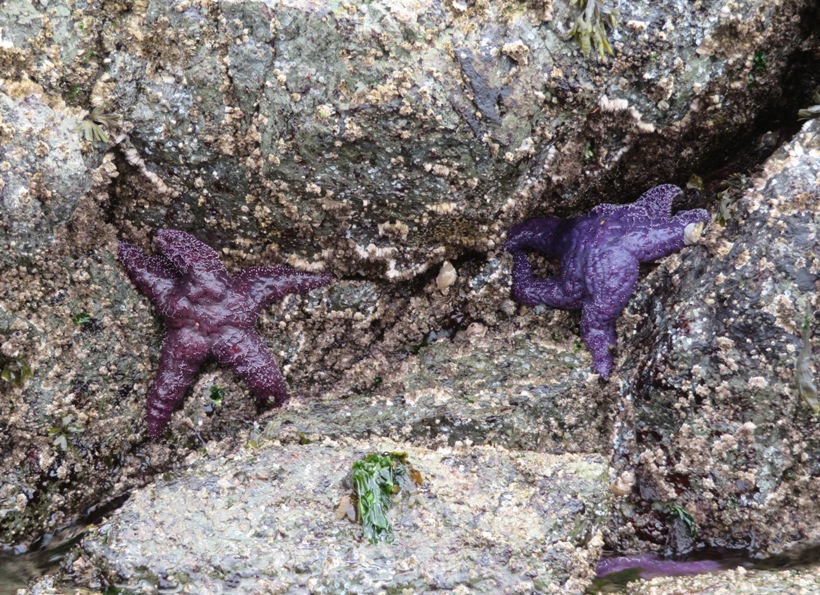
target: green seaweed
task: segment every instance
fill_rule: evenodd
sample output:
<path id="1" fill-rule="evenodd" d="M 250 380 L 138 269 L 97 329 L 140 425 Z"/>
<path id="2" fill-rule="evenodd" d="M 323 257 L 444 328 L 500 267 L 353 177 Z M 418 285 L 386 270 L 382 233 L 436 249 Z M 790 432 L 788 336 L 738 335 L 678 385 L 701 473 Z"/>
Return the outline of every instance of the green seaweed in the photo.
<path id="1" fill-rule="evenodd" d="M 584 164 L 588 164 L 592 162 L 595 156 L 594 149 L 594 140 L 588 139 L 584 141 L 583 154 L 583 160 Z"/>
<path id="2" fill-rule="evenodd" d="M 675 518 L 682 521 L 686 527 L 691 537 L 697 537 L 697 525 L 690 513 L 677 504 L 669 504 L 668 507 L 669 511 L 673 516 Z"/>
<path id="3" fill-rule="evenodd" d="M 795 363 L 795 375 L 797 390 L 799 395 L 812 410 L 816 414 L 820 413 L 820 400 L 818 400 L 818 390 L 811 369 L 811 363 L 812 357 L 810 323 L 811 317 L 807 307 L 807 311 L 801 329 L 802 346 Z"/>
<path id="4" fill-rule="evenodd" d="M 33 377 L 33 373 L 31 368 L 25 358 L 10 360 L 4 364 L 0 373 L 0 379 L 14 386 L 19 387 L 23 385 L 27 379 Z"/>
<path id="5" fill-rule="evenodd" d="M 606 54 L 615 55 L 607 39 L 607 28 L 614 29 L 617 23 L 618 9 L 607 7 L 604 0 L 571 0 L 571 5 L 579 7 L 581 11 L 569 31 L 569 35 L 578 42 L 585 57 L 589 57 L 593 45 L 602 59 Z"/>
<path id="6" fill-rule="evenodd" d="M 757 83 L 757 74 L 761 74 L 766 70 L 768 59 L 767 54 L 761 50 L 757 50 L 753 56 L 752 61 L 752 68 L 748 76 L 748 87 L 751 88 Z"/>
<path id="7" fill-rule="evenodd" d="M 80 91 L 79 85 L 73 84 L 66 95 L 66 99 L 68 102 L 72 102 L 76 100 L 79 95 Z"/>
<path id="8" fill-rule="evenodd" d="M 48 434 L 55 437 L 52 444 L 61 450 L 65 451 L 70 449 L 77 454 L 73 447 L 67 440 L 73 435 L 84 431 L 83 426 L 75 420 L 73 415 L 66 415 L 60 419 L 58 423 L 48 429 Z"/>
<path id="9" fill-rule="evenodd" d="M 212 385 L 210 391 L 210 398 L 216 405 L 220 405 L 223 400 L 225 392 L 224 388 L 220 387 L 216 385 Z"/>
<path id="10" fill-rule="evenodd" d="M 766 68 L 768 60 L 767 54 L 761 50 L 755 52 L 753 59 L 753 70 L 757 72 L 763 72 Z"/>
<path id="11" fill-rule="evenodd" d="M 93 319 L 89 313 L 82 311 L 72 316 L 72 321 L 76 324 L 81 325 L 85 325 L 91 323 Z"/>
<path id="12" fill-rule="evenodd" d="M 602 593 L 623 593 L 628 583 L 641 580 L 641 568 L 630 568 L 621 571 L 609 574 L 604 577 L 596 578 L 586 590 L 584 594 L 595 595 L 599 595 Z"/>
<path id="13" fill-rule="evenodd" d="M 362 525 L 365 537 L 372 543 L 384 542 L 392 543 L 394 539 L 393 529 L 387 517 L 387 513 L 392 506 L 394 495 L 399 493 L 403 486 L 409 486 L 408 478 L 417 484 L 422 483 L 421 474 L 407 462 L 407 453 L 391 453 L 369 454 L 361 460 L 354 463 L 352 469 L 352 477 L 357 513 L 357 518 Z"/>

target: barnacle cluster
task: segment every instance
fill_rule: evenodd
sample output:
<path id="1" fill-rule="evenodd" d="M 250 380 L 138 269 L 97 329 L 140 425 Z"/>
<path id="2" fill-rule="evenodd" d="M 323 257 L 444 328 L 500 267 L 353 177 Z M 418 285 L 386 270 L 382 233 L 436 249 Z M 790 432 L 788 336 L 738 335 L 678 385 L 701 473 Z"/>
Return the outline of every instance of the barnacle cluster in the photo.
<path id="1" fill-rule="evenodd" d="M 590 55 L 593 43 L 600 57 L 604 58 L 606 53 L 615 55 L 607 38 L 606 28 L 615 29 L 619 14 L 617 8 L 607 6 L 604 0 L 571 0 L 571 5 L 579 7 L 581 11 L 570 30 L 568 34 L 578 42 L 584 55 L 588 57 Z"/>

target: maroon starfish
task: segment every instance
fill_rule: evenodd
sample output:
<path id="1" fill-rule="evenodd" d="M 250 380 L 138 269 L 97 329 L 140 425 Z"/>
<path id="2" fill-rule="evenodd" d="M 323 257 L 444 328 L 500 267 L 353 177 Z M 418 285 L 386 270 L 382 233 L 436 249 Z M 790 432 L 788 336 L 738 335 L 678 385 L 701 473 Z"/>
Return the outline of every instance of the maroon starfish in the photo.
<path id="1" fill-rule="evenodd" d="M 201 364 L 210 356 L 230 367 L 244 380 L 260 407 L 282 405 L 288 398 L 285 382 L 275 362 L 255 329 L 256 318 L 264 307 L 290 293 L 305 292 L 329 284 L 333 278 L 330 274 L 301 272 L 286 266 L 248 268 L 233 276 L 229 275 L 214 250 L 185 232 L 161 229 L 154 241 L 164 255 L 147 256 L 126 241 L 119 244 L 118 257 L 137 289 L 152 301 L 169 329 L 163 344 L 158 371 L 147 398 L 147 424 L 150 437 L 158 438 L 194 380 Z"/>

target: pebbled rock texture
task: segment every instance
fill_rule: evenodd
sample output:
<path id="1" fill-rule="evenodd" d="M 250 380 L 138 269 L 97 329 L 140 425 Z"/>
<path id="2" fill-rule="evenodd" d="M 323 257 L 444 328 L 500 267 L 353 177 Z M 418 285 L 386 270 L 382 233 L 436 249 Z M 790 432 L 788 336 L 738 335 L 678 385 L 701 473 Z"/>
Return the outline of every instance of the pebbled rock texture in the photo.
<path id="1" fill-rule="evenodd" d="M 447 590 L 481 593 L 518 592 L 581 593 L 594 574 L 594 564 L 602 545 L 600 528 L 609 512 L 608 467 L 598 455 L 551 455 L 510 451 L 497 447 L 432 451 L 383 440 L 367 442 L 327 440 L 311 445 L 271 446 L 234 455 L 222 460 L 208 457 L 174 480 L 151 485 L 138 492 L 111 519 L 83 540 L 82 557 L 72 563 L 88 575 L 87 584 L 98 587 L 110 584 L 146 592 L 177 587 L 189 592 L 256 592 L 369 593 L 405 589 L 417 593 Z M 393 544 L 370 545 L 363 537 L 361 526 L 334 517 L 339 501 L 350 491 L 349 476 L 352 464 L 369 452 L 404 451 L 425 481 L 415 494 L 400 498 L 388 515 L 396 536 Z"/>
<path id="2" fill-rule="evenodd" d="M 623 592 L 627 595 L 652 595 L 672 593 L 708 593 L 712 595 L 777 595 L 783 593 L 814 593 L 820 591 L 820 567 L 816 566 L 776 571 L 735 569 L 729 571 L 689 577 L 660 577 L 645 581 L 637 581 L 628 584 Z"/>
<path id="3" fill-rule="evenodd" d="M 101 42 L 111 60 L 102 94 L 133 127 L 129 137 L 148 171 L 163 182 L 151 185 L 142 168 L 126 169 L 114 189 L 117 223 L 152 229 L 171 219 L 182 229 L 211 228 L 220 246 L 246 242 L 256 250 L 288 248 L 309 260 L 323 260 L 335 271 L 397 280 L 412 278 L 466 249 L 484 251 L 500 244 L 502 233 L 535 206 L 592 207 L 603 192 L 624 201 L 655 182 L 685 180 L 716 147 L 736 143 L 753 122 L 759 107 L 776 97 L 778 65 L 801 43 L 797 17 L 808 4 L 803 0 L 780 3 L 749 1 L 725 11 L 724 2 L 701 2 L 695 11 L 686 3 L 629 2 L 620 7 L 622 27 L 611 34 L 618 58 L 602 65 L 581 58 L 576 45 L 563 39 L 576 11 L 566 3 L 484 2 L 457 4 L 436 1 L 317 4 L 313 2 L 186 2 L 170 6 L 165 0 L 146 1 L 102 31 Z M 766 68 L 753 71 L 755 52 L 767 53 Z"/>
<path id="4" fill-rule="evenodd" d="M 531 332 L 518 329 L 517 320 L 498 325 L 492 333 L 480 323 L 475 323 L 452 338 L 443 333 L 428 345 L 413 347 L 417 354 L 392 367 L 384 369 L 384 377 L 378 377 L 373 387 L 358 394 L 337 390 L 330 391 L 321 399 L 291 404 L 269 420 L 259 434 L 264 437 L 291 442 L 344 436 L 359 437 L 382 436 L 431 448 L 493 444 L 512 449 L 552 453 L 579 452 L 607 452 L 611 436 L 612 403 L 598 400 L 595 377 L 590 370 L 589 356 L 584 352 L 576 336 L 556 332 L 545 338 L 535 325 Z"/>
<path id="5" fill-rule="evenodd" d="M 617 56 L 604 63 L 584 59 L 565 34 L 577 13 L 565 2 L 385 2 L 360 3 L 155 1 L 87 2 L 7 0 L 0 11 L 0 152 L 2 196 L 0 231 L 0 366 L 28 362 L 34 375 L 22 385 L 0 384 L 0 544 L 27 544 L 82 515 L 87 508 L 148 481 L 214 439 L 244 443 L 250 433 L 266 432 L 267 418 L 255 428 L 253 400 L 232 374 L 206 367 L 170 426 L 177 439 L 161 448 L 144 443 L 142 405 L 161 346 L 162 329 L 148 302 L 133 290 L 113 257 L 119 239 L 148 250 L 153 229 L 179 225 L 216 248 L 231 270 L 275 262 L 340 274 L 339 284 L 310 296 L 288 298 L 260 317 L 258 331 L 279 362 L 294 395 L 293 426 L 270 419 L 270 432 L 298 441 L 295 425 L 314 435 L 344 435 L 344 424 L 329 413 L 350 406 L 356 437 L 377 430 L 428 446 L 468 439 L 554 452 L 607 449 L 615 399 L 596 400 L 584 353 L 575 353 L 577 319 L 536 309 L 519 316 L 509 299 L 508 264 L 498 249 L 510 224 L 536 213 L 572 217 L 602 202 L 628 202 L 654 183 L 678 183 L 760 148 L 751 137 L 763 107 L 778 104 L 792 64 L 799 64 L 811 42 L 810 0 L 719 2 L 623 3 L 620 29 L 610 34 Z M 483 329 L 489 341 L 476 343 L 476 367 L 458 336 Z M 76 127 L 95 118 L 108 141 L 82 139 Z M 210 399 L 214 387 L 225 389 L 225 408 Z M 379 405 L 389 402 L 403 413 L 392 418 Z M 457 343 L 455 355 L 445 354 L 450 339 Z"/>
<path id="6" fill-rule="evenodd" d="M 395 280 L 412 278 L 465 250 L 487 250 L 500 243 L 503 232 L 537 206 L 580 212 L 604 200 L 627 200 L 657 182 L 683 182 L 691 172 L 714 168 L 753 145 L 754 124 L 763 108 L 779 100 L 787 65 L 809 34 L 810 0 L 719 2 L 629 2 L 620 7 L 619 28 L 609 33 L 616 57 L 602 62 L 582 58 L 577 44 L 565 38 L 578 9 L 562 2 L 343 2 L 327 5 L 306 0 L 225 2 L 150 0 L 122 3 L 91 0 L 78 6 L 58 0 L 45 4 L 8 0 L 0 17 L 0 70 L 9 81 L 34 80 L 50 100 L 61 98 L 77 109 L 99 108 L 110 120 L 107 143 L 91 143 L 90 153 L 115 152 L 119 176 L 109 188 L 113 217 L 120 229 L 166 228 L 171 221 L 186 231 L 211 229 L 216 248 L 281 251 L 287 257 L 324 261 L 337 271 Z"/>
<path id="7" fill-rule="evenodd" d="M 615 538 L 622 545 L 634 537 L 663 546 L 670 553 L 682 553 L 698 544 L 747 549 L 754 553 L 776 554 L 794 544 L 820 541 L 820 414 L 797 392 L 797 360 L 804 347 L 801 326 L 809 324 L 808 346 L 816 355 L 820 350 L 820 237 L 818 231 L 820 156 L 820 121 L 809 122 L 795 138 L 771 156 L 745 189 L 736 189 L 724 212 L 728 218 L 725 226 L 713 225 L 705 244 L 666 264 L 632 303 L 629 310 L 638 322 L 625 344 L 620 397 L 626 406 L 619 438 L 621 465 L 635 473 L 632 503 L 623 509 L 633 523 Z M 670 504 L 685 510 L 697 526 L 696 538 L 669 509 Z M 805 369 L 816 379 L 816 360 Z"/>
<path id="8" fill-rule="evenodd" d="M 0 268 L 19 263 L 29 263 L 31 255 L 48 247 L 54 241 L 56 229 L 68 222 L 80 198 L 89 190 L 92 182 L 86 162 L 81 150 L 81 139 L 76 130 L 78 110 L 71 110 L 62 99 L 45 95 L 41 87 L 29 81 L 0 81 Z M 88 162 L 99 161 L 97 157 L 91 156 Z"/>

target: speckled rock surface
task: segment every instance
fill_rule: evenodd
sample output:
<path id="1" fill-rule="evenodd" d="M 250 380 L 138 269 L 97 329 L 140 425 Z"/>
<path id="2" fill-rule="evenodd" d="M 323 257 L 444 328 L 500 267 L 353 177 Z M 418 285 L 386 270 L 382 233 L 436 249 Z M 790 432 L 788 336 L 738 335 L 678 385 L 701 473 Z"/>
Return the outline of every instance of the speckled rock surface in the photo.
<path id="1" fill-rule="evenodd" d="M 163 332 L 149 302 L 137 293 L 115 260 L 116 240 L 113 227 L 104 225 L 88 234 L 84 223 L 99 217 L 97 201 L 84 199 L 75 214 L 76 232 L 66 236 L 31 269 L 19 267 L 0 273 L 0 365 L 26 361 L 34 374 L 19 387 L 0 381 L 0 468 L 6 481 L 0 489 L 0 527 L 7 542 L 31 543 L 41 531 L 51 531 L 72 520 L 87 507 L 141 484 L 206 442 L 224 440 L 235 446 L 264 436 L 295 443 L 307 437 L 384 435 L 426 446 L 494 443 L 508 447 L 554 452 L 606 452 L 611 437 L 611 402 L 595 400 L 596 381 L 589 369 L 589 358 L 578 342 L 571 315 L 538 308 L 519 313 L 508 297 L 506 265 L 494 255 L 476 262 L 456 263 L 457 279 L 442 290 L 432 277 L 410 297 L 376 282 L 342 282 L 304 296 L 293 296 L 265 310 L 257 327 L 281 365 L 293 396 L 287 407 L 259 416 L 243 384 L 229 371 L 213 364 L 204 366 L 181 411 L 174 416 L 164 440 L 148 442 L 144 426 L 145 397 L 155 371 Z M 225 389 L 222 407 L 210 399 L 213 386 Z M 229 270 L 240 268 L 235 256 L 225 255 Z M 73 318 L 86 312 L 91 320 L 83 325 Z"/>
<path id="2" fill-rule="evenodd" d="M 615 398 L 596 400 L 585 351 L 576 351 L 577 318 L 540 309 L 520 313 L 509 300 L 508 269 L 498 247 L 508 225 L 537 209 L 571 216 L 602 200 L 628 201 L 656 182 L 683 182 L 693 170 L 714 169 L 748 146 L 761 107 L 777 103 L 790 59 L 805 52 L 809 0 L 679 3 L 630 2 L 622 8 L 621 27 L 610 34 L 617 54 L 607 63 L 584 59 L 565 34 L 575 15 L 567 3 L 371 2 L 365 6 L 303 2 L 80 2 L 7 0 L 0 11 L 0 152 L 3 218 L 0 222 L 0 366 L 28 363 L 34 375 L 18 387 L 0 381 L 0 544 L 29 542 L 78 516 L 85 508 L 147 481 L 209 440 L 242 442 L 261 432 L 293 441 L 297 435 L 345 435 L 345 426 L 329 415 L 335 410 L 351 411 L 353 436 L 381 433 L 427 445 L 472 441 L 549 451 L 606 450 Z M 246 389 L 229 372 L 206 367 L 171 425 L 168 442 L 147 444 L 143 430 L 143 401 L 155 369 L 163 332 L 150 306 L 130 285 L 112 257 L 119 237 L 148 250 L 154 227 L 180 226 L 220 250 L 229 269 L 283 262 L 339 275 L 336 286 L 276 305 L 262 315 L 258 328 L 282 367 L 295 401 L 286 425 L 274 411 L 259 421 Z M 95 107 L 107 140 L 82 140 L 75 128 Z M 215 385 L 224 388 L 231 407 L 218 407 L 208 398 Z M 385 418 L 387 402 L 402 415 Z"/>
<path id="3" fill-rule="evenodd" d="M 337 391 L 331 391 L 322 399 L 294 403 L 269 420 L 261 434 L 270 438 L 295 441 L 302 437 L 317 439 L 324 436 L 388 436 L 397 440 L 409 440 L 418 445 L 497 444 L 510 448 L 546 452 L 606 452 L 610 449 L 612 404 L 597 400 L 597 377 L 590 370 L 590 360 L 573 335 L 539 335 L 537 330 L 526 331 L 516 327 L 546 313 L 541 309 L 499 326 L 492 333 L 479 323 L 475 323 L 451 339 L 444 336 L 425 346 L 377 379 L 378 388 L 340 399 Z"/>
<path id="4" fill-rule="evenodd" d="M 508 226 L 549 195 L 552 205 L 590 206 L 600 201 L 601 190 L 625 200 L 659 180 L 685 179 L 714 147 L 737 142 L 764 103 L 776 97 L 784 59 L 802 42 L 798 16 L 807 0 L 777 3 L 750 0 L 731 6 L 719 1 L 701 2 L 695 11 L 686 3 L 629 2 L 620 7 L 622 27 L 611 34 L 618 58 L 603 64 L 581 58 L 576 45 L 563 39 L 577 11 L 566 3 L 391 1 L 327 4 L 309 2 L 207 2 L 145 1 L 103 30 L 101 42 L 111 61 L 98 94 L 133 126 L 129 137 L 143 164 L 125 169 L 115 186 L 115 216 L 120 228 L 152 229 L 171 219 L 184 229 L 209 230 L 216 246 L 278 252 L 341 272 L 395 279 L 411 278 L 466 250 L 492 250 Z M 766 66 L 754 65 L 755 52 L 767 54 Z M 162 181 L 148 180 L 146 170 Z"/>
<path id="5" fill-rule="evenodd" d="M 688 577 L 664 577 L 629 583 L 624 593 L 628 595 L 668 595 L 682 593 L 695 593 L 707 595 L 778 595 L 782 594 L 797 595 L 810 595 L 820 592 L 820 567 L 775 571 L 753 570 L 738 569 L 703 575 Z"/>
<path id="6" fill-rule="evenodd" d="M 0 15 L 0 65 L 11 81 L 27 77 L 41 85 L 46 95 L 111 117 L 108 143 L 95 143 L 93 151 L 114 153 L 120 175 L 110 189 L 113 219 L 130 238 L 171 221 L 187 231 L 208 230 L 210 243 L 255 254 L 266 251 L 340 271 L 392 279 L 411 278 L 466 250 L 490 250 L 509 226 L 536 206 L 589 207 L 606 197 L 627 200 L 658 181 L 680 181 L 753 144 L 754 123 L 762 108 L 779 100 L 788 62 L 807 37 L 810 0 L 677 3 L 631 2 L 620 7 L 619 27 L 609 33 L 616 56 L 606 61 L 582 58 L 577 44 L 565 38 L 578 9 L 562 2 L 507 2 L 375 1 L 367 4 L 263 1 L 140 0 L 136 2 L 34 3 L 10 0 Z"/>
<path id="7" fill-rule="evenodd" d="M 800 327 L 809 324 L 808 347 L 816 354 L 820 349 L 819 287 L 820 277 L 820 237 L 818 233 L 820 157 L 820 122 L 814 121 L 766 162 L 748 188 L 735 190 L 726 212 L 730 218 L 725 226 L 713 225 L 704 244 L 692 250 L 684 260 L 672 256 L 629 307 L 639 325 L 625 325 L 628 338 L 622 365 L 625 371 L 618 389 L 626 406 L 619 438 L 623 467 L 636 478 L 632 505 L 623 509 L 634 525 L 617 538 L 628 542 L 633 527 L 637 537 L 664 546 L 671 552 L 685 551 L 697 542 L 774 554 L 796 542 L 820 542 L 820 416 L 798 392 L 796 368 L 804 343 Z M 697 526 L 697 538 L 693 540 L 682 519 L 675 521 L 670 504 L 686 511 Z M 816 358 L 807 360 L 807 375 L 817 377 Z"/>
<path id="8" fill-rule="evenodd" d="M 0 267 L 10 266 L 19 262 L 30 262 L 31 255 L 49 246 L 54 240 L 55 230 L 69 220 L 80 198 L 91 186 L 90 165 L 86 164 L 81 149 L 81 139 L 76 131 L 78 110 L 72 110 L 60 99 L 44 95 L 42 88 L 28 81 L 11 82 L 0 80 Z"/>
<path id="9" fill-rule="evenodd" d="M 219 459 L 207 457 L 171 482 L 158 482 L 139 491 L 107 522 L 82 541 L 83 558 L 72 563 L 103 585 L 111 583 L 146 592 L 171 588 L 194 593 L 234 590 L 245 592 L 377 593 L 385 588 L 423 592 L 442 590 L 489 593 L 509 592 L 580 593 L 592 575 L 601 543 L 600 530 L 609 510 L 608 466 L 598 455 L 551 455 L 510 451 L 497 447 L 432 451 L 384 440 L 364 442 L 328 440 L 308 445 L 268 446 Z M 398 500 L 389 515 L 396 535 L 394 544 L 370 545 L 363 538 L 360 525 L 334 518 L 336 506 L 350 489 L 345 480 L 354 462 L 368 452 L 407 451 L 411 463 L 425 479 L 417 494 Z"/>

